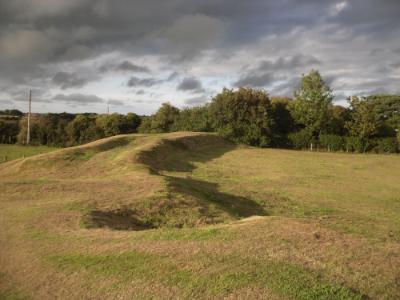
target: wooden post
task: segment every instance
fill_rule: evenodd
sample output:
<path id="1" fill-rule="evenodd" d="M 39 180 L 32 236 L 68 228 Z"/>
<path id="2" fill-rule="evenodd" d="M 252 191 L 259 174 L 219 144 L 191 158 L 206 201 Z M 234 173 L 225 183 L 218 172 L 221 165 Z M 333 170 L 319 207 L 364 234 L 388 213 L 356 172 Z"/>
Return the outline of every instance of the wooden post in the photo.
<path id="1" fill-rule="evenodd" d="M 29 145 L 30 143 L 30 126 L 31 110 L 32 93 L 32 92 L 30 89 L 29 96 L 29 107 L 27 123 L 27 139 L 26 144 Z"/>

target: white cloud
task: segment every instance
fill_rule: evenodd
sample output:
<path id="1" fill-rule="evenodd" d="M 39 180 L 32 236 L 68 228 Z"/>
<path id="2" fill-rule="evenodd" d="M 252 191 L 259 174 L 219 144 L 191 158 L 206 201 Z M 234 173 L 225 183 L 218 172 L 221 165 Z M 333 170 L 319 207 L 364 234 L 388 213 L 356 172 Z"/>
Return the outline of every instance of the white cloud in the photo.
<path id="1" fill-rule="evenodd" d="M 331 6 L 329 10 L 329 15 L 331 16 L 335 16 L 339 14 L 347 8 L 348 8 L 349 4 L 348 1 L 343 1 L 336 3 Z"/>

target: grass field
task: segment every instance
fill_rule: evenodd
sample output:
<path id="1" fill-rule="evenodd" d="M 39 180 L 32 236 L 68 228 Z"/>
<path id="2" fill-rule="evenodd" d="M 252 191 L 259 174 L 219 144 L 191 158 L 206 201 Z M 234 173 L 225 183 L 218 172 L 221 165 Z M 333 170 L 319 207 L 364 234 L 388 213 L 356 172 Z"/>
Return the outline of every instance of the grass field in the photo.
<path id="1" fill-rule="evenodd" d="M 236 146 L 214 135 L 195 133 L 173 133 L 156 135 L 130 135 L 118 136 L 76 147 L 0 164 L 0 299 L 299 299 L 400 299 L 400 157 L 395 155 L 370 155 L 335 153 L 317 153 Z"/>
<path id="2" fill-rule="evenodd" d="M 10 144 L 0 144 L 0 163 L 20 158 L 27 157 L 35 155 L 42 153 L 46 153 L 54 150 L 58 148 L 54 148 L 45 146 L 26 146 Z"/>

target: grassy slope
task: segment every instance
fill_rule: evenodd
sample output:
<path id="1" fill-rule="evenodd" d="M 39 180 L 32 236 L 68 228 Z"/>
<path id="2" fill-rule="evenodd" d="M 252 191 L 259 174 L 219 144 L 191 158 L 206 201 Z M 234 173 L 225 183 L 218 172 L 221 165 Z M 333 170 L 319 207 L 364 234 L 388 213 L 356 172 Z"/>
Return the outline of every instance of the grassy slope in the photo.
<path id="1" fill-rule="evenodd" d="M 4 144 L 0 144 L 0 163 L 20 158 L 27 157 L 39 154 L 48 152 L 53 151 L 58 148 L 54 148 L 45 146 L 26 146 L 18 145 Z"/>
<path id="2" fill-rule="evenodd" d="M 316 153 L 237 147 L 212 135 L 183 133 L 160 135 L 131 135 L 114 137 L 85 145 L 0 165 L 0 298 L 117 298 L 182 298 L 355 299 L 366 297 L 381 299 L 400 298 L 400 184 L 400 157 L 394 156 L 359 155 Z"/>

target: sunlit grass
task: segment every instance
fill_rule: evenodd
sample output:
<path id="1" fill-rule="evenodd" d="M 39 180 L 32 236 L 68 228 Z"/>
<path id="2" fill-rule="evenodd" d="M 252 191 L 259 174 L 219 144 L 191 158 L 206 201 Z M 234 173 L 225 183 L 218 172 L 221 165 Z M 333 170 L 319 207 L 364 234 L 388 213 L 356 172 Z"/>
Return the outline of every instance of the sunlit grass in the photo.
<path id="1" fill-rule="evenodd" d="M 20 158 L 27 157 L 56 150 L 58 148 L 43 146 L 28 146 L 18 145 L 4 144 L 0 144 L 0 163 Z"/>

